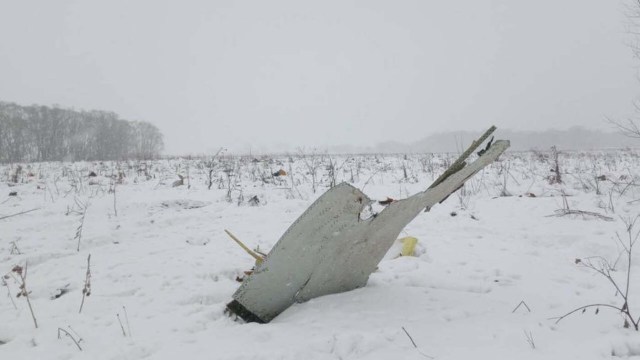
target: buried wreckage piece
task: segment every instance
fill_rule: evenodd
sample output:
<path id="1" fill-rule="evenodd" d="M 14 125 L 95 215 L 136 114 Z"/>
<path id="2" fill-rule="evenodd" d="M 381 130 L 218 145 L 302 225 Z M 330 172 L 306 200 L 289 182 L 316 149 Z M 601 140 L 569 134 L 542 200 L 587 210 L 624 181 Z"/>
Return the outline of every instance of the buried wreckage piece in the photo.
<path id="1" fill-rule="evenodd" d="M 319 296 L 347 291 L 365 286 L 370 275 L 397 238 L 403 228 L 421 212 L 444 200 L 463 185 L 465 181 L 498 158 L 509 146 L 509 141 L 497 140 L 477 159 L 467 166 L 464 160 L 496 129 L 492 127 L 465 152 L 429 189 L 402 200 L 392 202 L 376 216 L 362 220 L 360 213 L 373 202 L 360 190 L 346 183 L 339 184 L 323 194 L 293 223 L 271 250 L 264 261 L 256 265 L 254 272 L 246 278 L 233 296 L 233 300 L 227 305 L 227 309 L 247 321 L 265 323 L 269 322 L 294 303 L 306 301 Z"/>

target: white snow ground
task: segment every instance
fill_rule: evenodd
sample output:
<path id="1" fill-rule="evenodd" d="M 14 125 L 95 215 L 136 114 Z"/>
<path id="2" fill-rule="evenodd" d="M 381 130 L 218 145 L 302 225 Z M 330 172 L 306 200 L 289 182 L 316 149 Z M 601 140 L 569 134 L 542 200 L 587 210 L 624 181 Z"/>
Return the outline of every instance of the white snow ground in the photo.
<path id="1" fill-rule="evenodd" d="M 328 163 L 335 162 L 337 181 L 350 181 L 373 198 L 403 198 L 427 187 L 454 156 L 368 156 L 262 159 L 258 162 L 230 157 L 215 160 L 213 189 L 208 190 L 206 161 L 177 159 L 152 162 L 109 163 L 49 163 L 24 165 L 17 184 L 9 184 L 17 165 L 0 167 L 0 217 L 39 207 L 33 212 L 0 220 L 0 274 L 10 274 L 14 265 L 28 265 L 27 288 L 38 324 L 36 330 L 25 298 L 15 298 L 20 286 L 14 273 L 5 280 L 8 286 L 0 286 L 0 359 L 428 359 L 571 359 L 640 358 L 640 332 L 623 327 L 623 318 L 616 310 L 592 308 L 566 318 L 556 325 L 554 318 L 585 304 L 600 303 L 622 306 L 621 297 L 604 277 L 576 264 L 575 260 L 597 255 L 615 261 L 622 249 L 615 237 L 617 231 L 624 239 L 625 227 L 621 218 L 640 215 L 639 188 L 640 156 L 631 150 L 606 153 L 566 153 L 561 155 L 564 185 L 548 185 L 551 161 L 545 154 L 510 153 L 471 180 L 461 192 L 419 217 L 406 228 L 404 234 L 419 238 L 418 257 L 396 257 L 400 244 L 392 249 L 364 288 L 295 305 L 268 324 L 244 324 L 224 315 L 224 307 L 237 287 L 236 277 L 252 267 L 252 260 L 222 232 L 227 228 L 248 244 L 267 251 L 294 220 L 325 190 L 331 179 Z M 634 316 L 640 316 L 640 252 L 631 266 L 629 305 Z M 610 215 L 614 221 L 579 216 L 547 217 L 563 206 L 562 191 L 571 208 Z M 73 212 L 75 201 L 89 202 L 78 253 L 75 235 L 81 217 Z M 79 314 L 88 257 L 91 253 L 91 293 Z M 617 263 L 612 277 L 625 287 L 627 262 L 623 256 Z M 116 217 L 111 173 L 124 172 L 123 184 L 116 184 Z M 176 173 L 190 176 L 187 185 L 171 188 Z M 313 194 L 311 170 L 317 162 L 318 191 Z M 66 334 L 58 338 L 59 327 L 78 339 L 82 352 Z M 291 175 L 276 179 L 269 175 L 281 168 Z M 260 206 L 249 206 L 246 201 L 257 194 Z M 228 184 L 232 184 L 231 203 L 227 202 Z M 91 179 L 86 176 L 92 169 L 100 176 Z M 233 168 L 229 182 L 223 170 Z M 62 287 L 69 291 L 52 300 Z M 594 180 L 604 174 L 608 180 Z M 514 196 L 498 196 L 505 191 Z"/>

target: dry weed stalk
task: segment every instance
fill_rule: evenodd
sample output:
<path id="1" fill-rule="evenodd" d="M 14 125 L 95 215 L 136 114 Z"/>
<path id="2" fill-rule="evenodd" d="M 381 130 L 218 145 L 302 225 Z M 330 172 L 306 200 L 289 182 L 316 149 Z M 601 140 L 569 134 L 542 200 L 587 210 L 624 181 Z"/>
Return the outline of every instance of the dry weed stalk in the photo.
<path id="1" fill-rule="evenodd" d="M 547 217 L 555 216 L 556 217 L 561 217 L 567 215 L 580 215 L 585 218 L 588 217 L 592 217 L 603 220 L 607 221 L 611 221 L 615 220 L 611 217 L 594 212 L 579 210 L 571 209 L 567 199 L 567 195 L 563 193 L 562 195 L 563 203 L 563 208 L 555 210 L 554 214 L 550 215 L 547 215 Z"/>
<path id="2" fill-rule="evenodd" d="M 525 338 L 528 344 L 530 345 L 531 349 L 535 350 L 536 348 L 534 338 L 531 331 L 529 331 L 523 330 Z"/>
<path id="3" fill-rule="evenodd" d="M 633 229 L 640 216 L 634 218 L 621 218 L 625 225 L 626 239 L 625 243 L 616 231 L 616 238 L 623 249 L 623 253 L 627 258 L 627 266 L 626 281 L 623 288 L 613 277 L 612 271 L 615 271 L 615 262 L 613 266 L 605 259 L 599 256 L 582 259 L 576 259 L 575 262 L 578 266 L 582 266 L 592 270 L 606 278 L 616 290 L 616 295 L 620 294 L 624 303 L 620 306 L 601 303 L 591 304 L 579 307 L 559 317 L 555 318 L 557 323 L 566 317 L 579 311 L 585 313 L 588 308 L 596 308 L 595 314 L 599 314 L 599 307 L 615 309 L 624 316 L 624 328 L 632 327 L 639 332 L 640 322 L 640 317 L 634 318 L 631 313 L 629 302 L 629 292 L 633 247 L 640 236 L 640 231 Z"/>
<path id="4" fill-rule="evenodd" d="M 128 336 L 127 335 L 125 331 L 124 327 L 120 318 L 119 313 L 116 314 L 116 315 L 121 328 L 121 330 L 123 334 L 124 337 Z"/>
<path id="5" fill-rule="evenodd" d="M 123 306 L 123 311 L 125 316 L 126 326 L 127 324 L 127 329 L 129 333 L 129 337 L 132 337 L 132 334 L 128 317 L 127 311 L 125 306 Z"/>
<path id="6" fill-rule="evenodd" d="M 76 340 L 74 336 L 64 329 L 60 328 L 58 328 L 58 339 L 61 339 L 61 332 L 62 332 L 68 337 L 72 339 L 72 340 L 81 352 L 83 350 L 80 345 L 79 343 L 82 341 L 82 338 L 78 339 L 80 340 Z"/>
<path id="7" fill-rule="evenodd" d="M 80 245 L 82 237 L 82 233 L 85 219 L 88 207 L 89 207 L 89 203 L 88 201 L 84 202 L 81 201 L 76 198 L 75 200 L 77 205 L 79 209 L 78 212 L 80 215 L 80 222 L 77 228 L 76 227 L 76 232 L 73 240 L 77 239 L 77 251 L 79 252 L 80 248 Z"/>
<path id="8" fill-rule="evenodd" d="M 11 255 L 20 255 L 22 254 L 18 246 L 17 245 L 16 241 L 12 241 L 11 243 L 10 252 Z"/>
<path id="9" fill-rule="evenodd" d="M 20 215 L 32 212 L 40 209 L 41 208 L 36 208 L 34 209 L 33 209 L 16 213 L 0 217 L 0 221 L 1 220 L 9 218 Z"/>
<path id="10" fill-rule="evenodd" d="M 17 295 L 17 297 L 24 296 L 28 304 L 29 309 L 34 322 L 35 328 L 39 328 L 38 327 L 37 321 L 30 301 L 29 294 L 30 293 L 27 289 L 26 281 L 27 277 L 27 271 L 28 265 L 26 262 L 24 268 L 18 265 L 17 265 L 12 268 L 12 272 L 16 273 L 20 279 L 20 283 L 19 287 L 20 291 Z"/>
<path id="11" fill-rule="evenodd" d="M 87 260 L 87 268 L 85 280 L 84 287 L 82 291 L 82 301 L 80 306 L 79 313 L 83 312 L 82 311 L 85 300 L 85 297 L 87 297 L 91 295 L 91 277 L 90 264 L 91 254 L 89 254 Z"/>
<path id="12" fill-rule="evenodd" d="M 18 309 L 16 305 L 12 295 L 10 291 L 10 288 L 6 280 L 7 279 L 11 277 L 9 274 L 2 276 L 2 281 L 1 285 L 6 287 L 7 289 L 7 295 L 11 301 L 13 305 L 14 309 Z"/>

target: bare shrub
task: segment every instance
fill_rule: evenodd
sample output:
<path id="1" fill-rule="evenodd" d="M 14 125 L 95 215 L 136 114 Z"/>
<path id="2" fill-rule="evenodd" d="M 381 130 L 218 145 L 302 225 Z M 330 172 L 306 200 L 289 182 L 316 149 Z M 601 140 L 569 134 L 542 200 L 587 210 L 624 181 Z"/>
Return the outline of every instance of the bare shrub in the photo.
<path id="1" fill-rule="evenodd" d="M 618 260 L 612 264 L 607 260 L 600 256 L 595 256 L 582 259 L 579 258 L 574 261 L 578 266 L 585 267 L 601 275 L 615 288 L 616 294 L 622 296 L 622 305 L 614 305 L 603 303 L 599 303 L 591 304 L 579 307 L 561 316 L 556 318 L 556 323 L 570 315 L 579 312 L 585 313 L 587 309 L 595 308 L 595 314 L 598 314 L 600 308 L 606 308 L 613 309 L 622 314 L 624 321 L 623 325 L 626 329 L 632 326 L 637 332 L 639 329 L 640 321 L 640 317 L 634 318 L 631 312 L 630 307 L 629 291 L 632 261 L 633 247 L 640 236 L 640 231 L 635 229 L 636 223 L 640 217 L 639 215 L 634 218 L 621 218 L 625 226 L 625 241 L 621 238 L 620 234 L 616 232 L 616 239 L 623 248 L 622 255 L 626 256 L 627 264 L 626 279 L 623 283 L 615 279 L 613 274 Z"/>

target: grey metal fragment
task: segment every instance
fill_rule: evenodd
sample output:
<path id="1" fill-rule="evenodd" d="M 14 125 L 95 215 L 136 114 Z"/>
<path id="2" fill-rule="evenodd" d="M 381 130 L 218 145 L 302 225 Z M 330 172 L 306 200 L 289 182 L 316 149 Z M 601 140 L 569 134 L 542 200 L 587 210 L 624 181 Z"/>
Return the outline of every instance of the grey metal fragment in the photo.
<path id="1" fill-rule="evenodd" d="M 248 276 L 233 296 L 234 300 L 252 315 L 251 319 L 269 322 L 295 302 L 302 302 L 323 295 L 347 291 L 364 286 L 370 276 L 405 226 L 425 208 L 429 208 L 445 199 L 463 185 L 466 180 L 491 163 L 510 146 L 508 141 L 499 139 L 484 154 L 471 164 L 462 168 L 433 187 L 405 199 L 393 202 L 376 216 L 366 220 L 360 219 L 360 212 L 372 201 L 363 192 L 346 183 L 337 185 L 318 198 L 287 230 L 269 253 L 265 261 L 258 265 L 252 275 Z"/>

